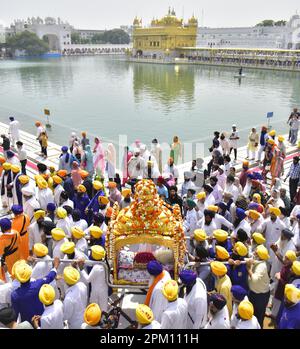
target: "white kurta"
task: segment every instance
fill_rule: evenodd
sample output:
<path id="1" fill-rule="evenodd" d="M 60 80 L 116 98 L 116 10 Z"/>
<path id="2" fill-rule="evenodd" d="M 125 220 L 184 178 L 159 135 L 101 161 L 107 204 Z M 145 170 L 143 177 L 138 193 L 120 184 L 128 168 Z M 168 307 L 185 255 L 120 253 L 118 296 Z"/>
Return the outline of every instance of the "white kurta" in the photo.
<path id="1" fill-rule="evenodd" d="M 13 198 L 9 198 L 7 195 L 7 183 L 8 175 L 3 176 L 5 172 L 4 169 L 1 175 L 1 187 L 2 189 L 2 184 L 4 181 L 4 193 L 5 194 L 1 195 L 1 198 L 3 206 L 8 206 L 10 208 L 13 203 Z M 9 184 L 12 183 L 11 181 Z"/>
<path id="2" fill-rule="evenodd" d="M 52 192 L 50 188 L 45 188 L 47 189 L 38 189 L 37 196 L 38 201 L 40 204 L 41 209 L 45 210 L 46 212 L 47 208 L 47 205 L 54 202 L 54 197 Z"/>
<path id="3" fill-rule="evenodd" d="M 185 295 L 184 298 L 186 300 L 188 307 L 187 329 L 199 329 L 204 327 L 207 321 L 207 298 L 206 287 L 201 279 L 197 278 L 196 283 L 193 287 L 190 293 Z"/>
<path id="4" fill-rule="evenodd" d="M 250 237 L 251 233 L 251 227 L 249 223 L 246 219 L 243 219 L 239 224 L 233 231 L 232 235 L 233 237 L 237 237 L 237 233 L 239 229 L 243 229 L 247 234 L 250 239 L 251 235 Z"/>
<path id="5" fill-rule="evenodd" d="M 52 268 L 52 262 L 50 261 L 47 263 L 43 262 L 50 259 L 50 258 L 48 255 L 42 258 L 39 258 L 39 261 L 33 266 L 32 271 L 32 275 L 31 277 L 35 279 L 41 279 L 48 275 Z"/>
<path id="6" fill-rule="evenodd" d="M 208 319 L 208 321 L 204 329 L 230 329 L 230 323 L 229 314 L 227 306 L 224 306 L 222 309 L 215 314 L 213 315 L 209 314 Z"/>
<path id="7" fill-rule="evenodd" d="M 10 139 L 11 139 L 13 146 L 14 144 L 14 143 L 20 139 L 19 128 L 20 125 L 18 121 L 16 120 L 14 120 L 9 123 L 9 125 L 8 134 L 10 135 Z"/>
<path id="8" fill-rule="evenodd" d="M 94 265 L 90 273 L 89 274 L 84 270 L 81 271 L 81 275 L 83 279 L 86 283 L 91 283 L 91 288 L 90 303 L 97 303 L 99 306 L 101 310 L 106 312 L 108 307 L 108 286 L 106 282 L 105 274 L 105 270 L 103 266 L 101 265 Z"/>
<path id="9" fill-rule="evenodd" d="M 79 239 L 76 243 L 75 248 L 79 251 L 86 255 L 87 255 L 88 250 L 88 246 L 87 241 L 84 236 L 83 238 Z"/>
<path id="10" fill-rule="evenodd" d="M 288 250 L 295 250 L 295 246 L 293 242 L 293 240 L 282 240 L 280 239 L 275 243 L 278 247 L 278 253 L 284 258 L 285 255 Z M 279 259 L 277 257 L 273 251 L 272 249 L 271 251 L 272 265 L 270 273 L 270 278 L 274 280 L 275 282 L 275 274 L 281 271 L 283 265 Z"/>
<path id="11" fill-rule="evenodd" d="M 34 215 L 34 211 L 40 208 L 40 204 L 39 203 L 35 197 L 32 197 L 25 202 L 23 207 L 24 213 L 28 215 L 31 220 Z"/>
<path id="12" fill-rule="evenodd" d="M 189 236 L 194 233 L 194 231 L 197 227 L 198 216 L 196 210 L 194 209 L 187 211 L 185 219 L 183 224 L 184 228 L 185 235 Z"/>
<path id="13" fill-rule="evenodd" d="M 151 322 L 152 323 L 142 328 L 144 330 L 159 329 L 161 329 L 161 325 L 158 321 L 154 320 Z"/>
<path id="14" fill-rule="evenodd" d="M 67 218 L 59 219 L 58 219 L 56 227 L 61 229 L 64 230 L 65 233 L 68 238 L 72 237 L 71 236 L 71 227 L 69 219 L 66 217 Z"/>
<path id="15" fill-rule="evenodd" d="M 233 230 L 234 228 L 233 224 L 226 219 L 226 218 L 219 214 L 216 214 L 214 218 L 213 219 L 216 224 L 217 228 L 217 229 L 221 229 L 222 225 L 226 226 L 228 229 Z"/>
<path id="16" fill-rule="evenodd" d="M 170 274 L 165 270 L 163 271 L 164 275 L 162 279 L 156 284 L 153 290 L 149 304 L 149 306 L 152 310 L 156 321 L 161 322 L 161 318 L 164 311 L 168 305 L 168 300 L 164 297 L 162 293 L 162 289 L 166 281 L 170 280 L 171 278 Z"/>
<path id="17" fill-rule="evenodd" d="M 49 306 L 45 307 L 45 309 L 42 315 L 40 320 L 41 324 L 40 328 L 43 329 L 64 329 L 64 312 L 63 303 L 59 300 L 55 300 L 53 304 Z"/>
<path id="18" fill-rule="evenodd" d="M 43 230 L 39 228 L 38 224 L 35 220 L 34 222 L 30 224 L 28 228 L 29 238 L 29 247 L 31 251 L 35 243 L 42 243 L 42 238 Z"/>
<path id="19" fill-rule="evenodd" d="M 60 184 L 56 186 L 54 190 L 54 202 L 56 205 L 58 207 L 60 203 L 60 196 L 61 194 L 64 190 L 63 186 Z"/>
<path id="20" fill-rule="evenodd" d="M 63 303 L 64 309 L 64 320 L 67 320 L 68 322 L 69 329 L 80 329 L 82 324 L 84 321 L 84 314 L 87 304 L 87 287 L 81 281 L 72 286 L 67 288 L 65 298 Z"/>
<path id="21" fill-rule="evenodd" d="M 180 298 L 173 302 L 170 302 L 165 310 L 162 315 L 161 322 L 161 329 L 187 329 L 188 307 L 187 303 L 184 299 Z"/>
<path id="22" fill-rule="evenodd" d="M 277 216 L 277 219 L 273 223 L 270 218 L 266 219 L 262 226 L 262 230 L 264 234 L 266 241 L 266 247 L 268 250 L 270 254 L 271 252 L 270 245 L 276 242 L 279 238 L 281 234 L 281 231 L 286 228 L 285 227 L 284 223 Z"/>
<path id="23" fill-rule="evenodd" d="M 87 220 L 81 219 L 79 221 L 75 222 L 73 222 L 74 226 L 76 226 L 80 228 L 84 231 L 88 228 L 88 223 L 85 221 Z"/>
<path id="24" fill-rule="evenodd" d="M 217 229 L 217 227 L 216 223 L 213 219 L 209 225 L 206 225 L 205 223 L 205 219 L 204 217 L 198 221 L 197 224 L 197 228 L 205 230 L 206 233 L 209 237 L 213 235 L 213 231 Z"/>
<path id="25" fill-rule="evenodd" d="M 239 319 L 235 328 L 236 329 L 261 329 L 260 324 L 259 324 L 257 319 L 254 315 L 250 320 L 245 320 Z"/>

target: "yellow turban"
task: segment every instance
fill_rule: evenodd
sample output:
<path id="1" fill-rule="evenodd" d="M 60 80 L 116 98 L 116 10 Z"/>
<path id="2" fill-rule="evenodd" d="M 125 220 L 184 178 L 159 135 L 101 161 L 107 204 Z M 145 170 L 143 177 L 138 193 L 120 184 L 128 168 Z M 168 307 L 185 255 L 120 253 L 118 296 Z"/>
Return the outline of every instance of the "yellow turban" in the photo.
<path id="1" fill-rule="evenodd" d="M 32 269 L 28 264 L 24 263 L 19 263 L 15 268 L 15 278 L 21 283 L 25 283 L 30 280 L 30 278 L 32 274 Z"/>
<path id="2" fill-rule="evenodd" d="M 210 263 L 211 269 L 213 273 L 214 274 L 218 276 L 223 276 L 227 273 L 227 269 L 225 265 L 221 262 L 217 261 L 214 261 Z"/>
<path id="3" fill-rule="evenodd" d="M 45 305 L 47 306 L 52 305 L 55 299 L 55 292 L 54 288 L 50 285 L 49 284 L 45 284 L 40 288 L 39 295 L 39 300 Z"/>
<path id="4" fill-rule="evenodd" d="M 92 235 L 95 239 L 99 239 L 102 236 L 103 232 L 100 228 L 101 227 L 96 226 L 92 226 L 92 228 L 91 226 L 89 230 L 90 230 L 91 237 Z"/>
<path id="5" fill-rule="evenodd" d="M 212 211 L 216 213 L 218 212 L 219 207 L 214 205 L 209 205 L 207 208 L 207 210 Z"/>
<path id="6" fill-rule="evenodd" d="M 105 196 L 99 196 L 98 199 L 99 203 L 104 204 L 102 205 L 107 205 L 109 203 L 109 199 Z"/>
<path id="7" fill-rule="evenodd" d="M 93 187 L 96 191 L 97 190 L 103 189 L 103 184 L 99 181 L 93 181 Z"/>
<path id="8" fill-rule="evenodd" d="M 20 177 L 19 175 L 19 180 L 21 184 L 27 184 L 29 181 L 29 177 L 26 175 L 21 175 Z"/>
<path id="9" fill-rule="evenodd" d="M 216 255 L 218 259 L 224 260 L 228 260 L 230 256 L 228 252 L 224 247 L 216 245 L 218 246 L 215 247 L 216 253 Z"/>
<path id="10" fill-rule="evenodd" d="M 285 298 L 290 302 L 295 304 L 299 302 L 300 300 L 300 291 L 297 287 L 292 284 L 286 284 L 284 292 Z"/>
<path id="11" fill-rule="evenodd" d="M 254 193 L 256 194 L 253 194 L 252 198 L 257 200 L 257 203 L 261 204 L 261 195 L 258 193 Z"/>
<path id="12" fill-rule="evenodd" d="M 238 309 L 238 313 L 241 318 L 245 320 L 249 320 L 253 317 L 254 313 L 254 308 L 251 302 L 247 301 L 248 300 L 244 300 L 239 304 Z"/>
<path id="13" fill-rule="evenodd" d="M 262 234 L 260 233 L 255 232 L 254 234 L 253 232 L 252 238 L 256 243 L 260 245 L 260 244 L 264 244 L 266 241 L 266 240 Z"/>
<path id="14" fill-rule="evenodd" d="M 19 173 L 20 171 L 20 167 L 16 165 L 12 165 L 11 168 L 12 172 L 15 173 Z"/>
<path id="15" fill-rule="evenodd" d="M 206 193 L 204 192 L 200 192 L 196 194 L 196 198 L 199 200 L 207 198 L 206 197 Z"/>
<path id="16" fill-rule="evenodd" d="M 11 169 L 11 164 L 6 162 L 4 164 L 3 162 L 3 166 L 2 164 L 4 170 L 8 171 L 9 170 Z"/>
<path id="17" fill-rule="evenodd" d="M 298 276 L 300 275 L 300 261 L 294 261 L 292 265 L 292 272 Z"/>
<path id="18" fill-rule="evenodd" d="M 279 208 L 275 207 L 272 207 L 269 209 L 270 215 L 271 213 L 275 214 L 276 217 L 280 216 L 281 212 Z"/>
<path id="19" fill-rule="evenodd" d="M 238 241 L 234 246 L 235 249 L 238 254 L 242 257 L 246 256 L 248 254 L 248 250 L 245 244 L 241 243 L 243 242 Z"/>
<path id="20" fill-rule="evenodd" d="M 84 313 L 84 322 L 91 326 L 95 326 L 100 322 L 102 313 L 100 308 L 98 304 L 94 303 L 92 303 L 88 305 Z"/>
<path id="21" fill-rule="evenodd" d="M 67 217 L 67 211 L 62 207 L 58 207 L 60 208 L 57 208 L 56 214 L 58 217 L 59 218 L 63 219 Z"/>
<path id="22" fill-rule="evenodd" d="M 60 249 L 62 253 L 67 254 L 73 254 L 75 250 L 75 246 L 74 242 L 71 242 L 67 241 L 62 244 Z"/>
<path id="23" fill-rule="evenodd" d="M 45 179 L 40 177 L 40 178 L 37 179 L 37 185 L 39 189 L 44 189 L 48 188 L 48 184 L 46 180 Z"/>
<path id="24" fill-rule="evenodd" d="M 178 297 L 178 285 L 176 281 L 174 280 L 168 280 L 163 286 L 162 292 L 165 297 L 168 301 L 175 301 Z"/>
<path id="25" fill-rule="evenodd" d="M 285 257 L 288 259 L 292 262 L 296 261 L 297 257 L 295 251 L 291 250 L 289 250 L 285 253 Z"/>
<path id="26" fill-rule="evenodd" d="M 151 323 L 154 319 L 154 316 L 152 311 L 151 308 L 144 304 L 139 304 L 136 309 L 136 318 L 139 323 L 143 325 L 147 325 Z"/>
<path id="27" fill-rule="evenodd" d="M 71 266 L 68 266 L 64 268 L 63 276 L 66 283 L 71 286 L 75 284 L 79 281 L 80 277 L 80 275 L 79 271 Z"/>
<path id="28" fill-rule="evenodd" d="M 248 216 L 252 219 L 256 221 L 257 220 L 258 220 L 260 216 L 259 212 L 258 212 L 254 210 L 249 210 L 248 212 Z"/>
<path id="29" fill-rule="evenodd" d="M 278 141 L 281 142 L 283 142 L 285 140 L 283 136 L 281 135 L 278 136 Z"/>
<path id="30" fill-rule="evenodd" d="M 270 136 L 272 137 L 276 135 L 276 131 L 275 130 L 271 130 L 269 133 Z"/>
<path id="31" fill-rule="evenodd" d="M 268 260 L 270 257 L 268 251 L 265 246 L 261 245 L 260 245 L 256 248 L 256 252 L 261 260 Z"/>
<path id="32" fill-rule="evenodd" d="M 16 277 L 15 271 L 18 265 L 22 264 L 26 264 L 26 261 L 22 259 L 23 260 L 19 260 L 14 263 L 12 267 L 11 274 L 11 275 L 13 278 L 14 280 Z"/>
<path id="33" fill-rule="evenodd" d="M 204 241 L 207 239 L 207 235 L 205 231 L 206 230 L 201 229 L 198 229 L 194 230 L 194 239 L 199 242 Z"/>
<path id="34" fill-rule="evenodd" d="M 38 257 L 43 257 L 47 255 L 48 254 L 48 250 L 47 246 L 43 245 L 45 244 L 40 243 L 36 243 L 35 245 L 34 243 L 33 250 L 34 254 Z"/>
<path id="35" fill-rule="evenodd" d="M 77 192 L 84 193 L 86 192 L 86 187 L 84 185 L 80 184 L 77 189 L 79 191 Z"/>
<path id="36" fill-rule="evenodd" d="M 127 188 L 126 188 L 122 190 L 122 196 L 125 197 L 126 197 L 131 194 L 131 189 Z"/>
<path id="37" fill-rule="evenodd" d="M 84 231 L 78 227 L 76 226 L 75 226 L 71 228 L 71 232 L 74 238 L 76 239 L 80 239 L 84 237 L 85 235 Z"/>
<path id="38" fill-rule="evenodd" d="M 35 220 L 38 220 L 40 218 L 44 218 L 46 216 L 46 212 L 43 210 L 38 210 L 34 212 L 34 216 Z"/>
<path id="39" fill-rule="evenodd" d="M 276 144 L 275 143 L 275 140 L 271 138 L 267 140 L 267 144 L 268 143 L 272 145 Z"/>
<path id="40" fill-rule="evenodd" d="M 221 229 L 218 229 L 213 232 L 213 236 L 218 242 L 222 242 L 226 241 L 228 237 L 228 233 L 225 231 Z"/>
<path id="41" fill-rule="evenodd" d="M 103 247 L 98 245 L 95 245 L 91 247 L 92 257 L 95 260 L 101 260 L 105 258 L 106 253 Z"/>
<path id="42" fill-rule="evenodd" d="M 56 175 L 55 174 L 52 178 L 54 183 L 59 184 L 61 184 L 63 182 L 62 178 Z"/>
<path id="43" fill-rule="evenodd" d="M 59 241 L 66 237 L 66 235 L 63 229 L 59 228 L 55 228 L 51 230 L 51 233 L 52 237 L 55 241 Z"/>

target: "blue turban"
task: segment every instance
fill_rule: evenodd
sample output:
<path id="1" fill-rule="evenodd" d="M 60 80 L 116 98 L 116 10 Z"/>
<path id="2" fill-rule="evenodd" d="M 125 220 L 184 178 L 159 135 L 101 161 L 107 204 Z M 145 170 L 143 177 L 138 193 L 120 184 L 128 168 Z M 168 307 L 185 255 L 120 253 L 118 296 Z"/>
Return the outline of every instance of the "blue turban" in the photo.
<path id="1" fill-rule="evenodd" d="M 226 209 L 227 211 L 227 206 L 224 202 L 220 202 L 219 204 L 218 202 L 218 207 L 225 211 Z"/>
<path id="2" fill-rule="evenodd" d="M 237 208 L 236 211 L 236 216 L 241 220 L 245 218 L 246 217 L 245 210 L 244 210 L 241 208 Z"/>
<path id="3" fill-rule="evenodd" d="M 54 212 L 56 208 L 56 205 L 53 203 L 48 203 L 47 206 L 47 211 Z"/>
<path id="4" fill-rule="evenodd" d="M 257 203 L 251 203 L 248 205 L 248 209 L 251 210 L 257 210 L 259 206 L 259 204 Z"/>
<path id="5" fill-rule="evenodd" d="M 258 172 L 254 172 L 252 173 L 253 179 L 258 180 L 263 180 L 263 178 L 261 174 L 261 173 Z"/>
<path id="6" fill-rule="evenodd" d="M 11 121 L 14 121 L 14 117 L 9 117 L 10 122 Z"/>
<path id="7" fill-rule="evenodd" d="M 147 267 L 147 269 L 150 275 L 152 275 L 156 276 L 162 273 L 163 269 L 162 265 L 157 261 L 155 260 L 153 261 L 148 262 Z"/>
<path id="8" fill-rule="evenodd" d="M 252 173 L 248 173 L 247 175 L 247 179 L 248 178 L 252 180 L 256 178 L 255 177 Z"/>
<path id="9" fill-rule="evenodd" d="M 238 285 L 233 285 L 231 288 L 231 292 L 234 298 L 236 298 L 238 300 L 242 301 L 248 293 L 247 290 L 246 290 L 242 287 Z"/>
<path id="10" fill-rule="evenodd" d="M 63 146 L 61 149 L 62 152 L 67 152 L 68 151 L 68 147 L 67 146 Z"/>
<path id="11" fill-rule="evenodd" d="M 300 214 L 297 214 L 296 217 L 298 219 L 300 219 Z"/>
<path id="12" fill-rule="evenodd" d="M 12 205 L 11 210 L 14 214 L 19 214 L 23 213 L 23 209 L 21 205 Z"/>
<path id="13" fill-rule="evenodd" d="M 9 150 L 6 152 L 7 158 L 12 158 L 14 156 L 14 152 L 11 151 Z"/>
<path id="14" fill-rule="evenodd" d="M 187 285 L 191 284 L 195 281 L 197 277 L 197 273 L 194 272 L 194 271 L 186 269 L 187 270 L 182 270 L 179 276 L 183 283 Z"/>
<path id="15" fill-rule="evenodd" d="M 227 304 L 227 302 L 224 296 L 220 294 L 215 293 L 210 296 L 210 302 L 212 302 L 217 309 L 220 310 Z"/>
<path id="16" fill-rule="evenodd" d="M 11 220 L 7 218 L 4 218 L 0 220 L 0 226 L 2 231 L 5 231 L 10 230 L 12 225 Z"/>

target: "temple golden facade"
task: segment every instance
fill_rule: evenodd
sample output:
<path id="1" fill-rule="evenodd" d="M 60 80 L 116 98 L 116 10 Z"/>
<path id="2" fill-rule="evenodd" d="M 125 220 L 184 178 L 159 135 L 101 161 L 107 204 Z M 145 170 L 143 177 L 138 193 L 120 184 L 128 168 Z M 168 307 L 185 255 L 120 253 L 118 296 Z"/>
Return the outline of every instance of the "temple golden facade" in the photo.
<path id="1" fill-rule="evenodd" d="M 182 19 L 177 18 L 174 10 L 169 9 L 168 14 L 161 19 L 153 19 L 150 27 L 142 27 L 142 21 L 136 17 L 133 23 L 133 56 L 139 56 L 153 58 L 162 58 L 166 56 L 176 56 L 176 48 L 187 47 L 196 47 L 196 43 L 198 24 L 197 19 L 193 16 L 189 19 L 187 23 L 184 23 Z"/>

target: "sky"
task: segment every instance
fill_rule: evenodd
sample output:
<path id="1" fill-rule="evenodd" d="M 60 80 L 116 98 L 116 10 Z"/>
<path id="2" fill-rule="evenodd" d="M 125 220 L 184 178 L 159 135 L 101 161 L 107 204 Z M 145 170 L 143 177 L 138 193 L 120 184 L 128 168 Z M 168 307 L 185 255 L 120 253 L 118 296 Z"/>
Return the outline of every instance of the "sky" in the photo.
<path id="1" fill-rule="evenodd" d="M 203 24 L 209 27 L 231 27 L 252 26 L 264 19 L 271 19 L 278 20 L 283 19 L 287 20 L 297 11 L 300 15 L 300 4 L 299 0 L 287 0 L 283 1 L 265 0 L 169 0 L 68 0 L 0 0 L 0 23 L 3 22 L 7 27 L 15 19 L 27 19 L 27 17 L 37 16 L 44 17 L 48 16 L 53 17 L 60 17 L 62 20 L 67 21 L 77 29 L 109 29 L 118 27 L 121 25 L 130 25 L 136 15 L 142 18 L 143 25 L 147 25 L 153 17 L 161 17 L 167 13 L 169 6 L 174 7 L 177 16 L 187 19 L 194 13 L 198 19 L 199 25 Z"/>

